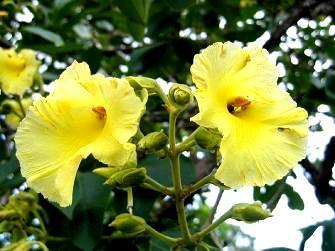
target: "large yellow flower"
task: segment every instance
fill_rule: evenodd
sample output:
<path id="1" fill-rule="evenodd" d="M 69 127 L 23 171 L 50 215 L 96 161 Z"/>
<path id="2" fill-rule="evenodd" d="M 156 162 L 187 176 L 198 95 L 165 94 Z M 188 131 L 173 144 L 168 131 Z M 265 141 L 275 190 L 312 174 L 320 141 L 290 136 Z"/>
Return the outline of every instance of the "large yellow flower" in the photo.
<path id="1" fill-rule="evenodd" d="M 22 95 L 28 88 L 32 86 L 34 79 L 36 73 L 37 73 L 40 62 L 36 58 L 36 54 L 34 51 L 27 49 L 23 49 L 17 54 L 14 49 L 4 49 L 0 48 L 0 86 L 4 93 L 9 94 L 13 94 Z"/>
<path id="2" fill-rule="evenodd" d="M 81 160 L 91 154 L 100 161 L 111 166 L 121 166 L 128 160 L 135 148 L 134 144 L 128 143 L 129 139 L 137 132 L 140 117 L 145 109 L 145 105 L 125 79 L 107 78 L 100 74 L 91 75 L 87 64 L 75 62 L 64 71 L 56 82 L 55 90 L 46 98 L 40 99 L 34 102 L 25 119 L 21 122 L 15 138 L 17 146 L 17 155 L 20 162 L 22 175 L 27 179 L 28 185 L 52 201 L 58 202 L 62 206 L 67 206 L 71 204 L 74 181 L 79 164 Z"/>
<path id="3" fill-rule="evenodd" d="M 270 62 L 267 51 L 260 48 L 242 48 L 229 42 L 213 44 L 195 56 L 191 71 L 193 80 L 197 88 L 195 92 L 200 112 L 191 119 L 202 127 L 217 128 L 223 135 L 220 147 L 220 152 L 223 158 L 215 177 L 229 187 L 236 188 L 247 185 L 262 186 L 281 178 L 305 156 L 306 148 L 306 140 L 308 132 L 307 113 L 304 109 L 298 107 L 288 94 L 278 88 L 277 83 L 278 74 L 275 65 Z"/>

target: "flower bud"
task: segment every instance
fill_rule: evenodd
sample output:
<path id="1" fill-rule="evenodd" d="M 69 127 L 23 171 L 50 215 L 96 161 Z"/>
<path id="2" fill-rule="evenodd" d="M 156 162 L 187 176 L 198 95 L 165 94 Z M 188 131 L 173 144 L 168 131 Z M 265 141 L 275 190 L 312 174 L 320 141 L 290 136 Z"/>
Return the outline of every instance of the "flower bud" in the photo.
<path id="1" fill-rule="evenodd" d="M 106 178 L 108 178 L 112 176 L 114 174 L 124 169 L 123 167 L 104 167 L 100 168 L 97 168 L 92 171 L 97 174 Z"/>
<path id="2" fill-rule="evenodd" d="M 188 86 L 180 84 L 175 84 L 170 88 L 169 93 L 169 99 L 171 103 L 177 107 L 182 108 L 186 108 L 186 106 L 192 102 L 193 102 L 193 98 L 192 91 Z"/>
<path id="3" fill-rule="evenodd" d="M 12 209 L 8 209 L 10 210 L 1 210 L 0 213 L 0 221 L 8 220 L 12 220 L 18 218 L 19 218 L 19 217 L 18 213 L 14 210 Z"/>
<path id="4" fill-rule="evenodd" d="M 20 241 L 18 245 L 13 248 L 12 251 L 30 251 L 32 247 L 32 244 L 27 241 Z"/>
<path id="5" fill-rule="evenodd" d="M 19 107 L 18 103 L 14 100 L 7 100 L 3 101 L 0 107 L 2 115 L 3 114 L 8 114 L 19 109 Z"/>
<path id="6" fill-rule="evenodd" d="M 117 216 L 114 220 L 110 225 L 112 227 L 120 231 L 124 234 L 130 235 L 137 235 L 146 231 L 146 223 L 144 219 L 140 217 L 125 213 Z"/>
<path id="7" fill-rule="evenodd" d="M 124 188 L 138 185 L 144 182 L 144 181 L 146 177 L 146 169 L 144 168 L 129 168 L 121 170 L 120 170 L 111 175 L 105 183 L 113 187 L 118 186 L 116 187 Z"/>
<path id="8" fill-rule="evenodd" d="M 144 88 L 148 90 L 148 91 L 153 90 L 156 88 L 157 82 L 153 79 L 145 77 L 140 77 L 142 76 L 137 77 L 131 76 L 126 78 L 130 85 L 135 89 L 139 89 Z"/>
<path id="9" fill-rule="evenodd" d="M 199 146 L 205 149 L 212 150 L 220 144 L 222 137 L 218 131 L 213 129 L 203 128 L 205 127 L 200 127 L 196 133 L 195 136 L 195 140 Z"/>
<path id="10" fill-rule="evenodd" d="M 143 151 L 147 153 L 151 153 L 159 150 L 164 148 L 167 144 L 168 142 L 168 138 L 166 134 L 162 131 L 158 131 L 160 132 L 154 132 L 150 133 L 145 136 L 138 142 L 138 146 L 139 150 Z"/>
<path id="11" fill-rule="evenodd" d="M 232 207 L 232 214 L 231 218 L 232 218 L 239 221 L 244 221 L 249 223 L 253 223 L 259 221 L 259 220 L 263 220 L 267 218 L 272 216 L 270 212 L 270 211 L 267 210 L 262 208 L 262 206 L 261 202 L 256 202 L 252 204 L 244 203 L 237 204 Z"/>

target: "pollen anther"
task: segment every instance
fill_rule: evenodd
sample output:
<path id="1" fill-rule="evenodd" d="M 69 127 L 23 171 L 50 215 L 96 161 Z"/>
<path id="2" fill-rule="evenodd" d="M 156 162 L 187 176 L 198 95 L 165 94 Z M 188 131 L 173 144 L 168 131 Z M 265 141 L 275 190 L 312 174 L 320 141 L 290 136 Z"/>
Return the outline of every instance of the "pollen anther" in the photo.
<path id="1" fill-rule="evenodd" d="M 93 111 L 98 114 L 99 119 L 104 119 L 106 115 L 106 111 L 104 107 L 100 106 L 96 107 L 93 107 L 92 110 Z"/>
<path id="2" fill-rule="evenodd" d="M 249 100 L 241 96 L 237 96 L 233 101 L 228 103 L 227 108 L 230 113 L 236 113 L 247 109 L 247 107 L 252 103 Z"/>

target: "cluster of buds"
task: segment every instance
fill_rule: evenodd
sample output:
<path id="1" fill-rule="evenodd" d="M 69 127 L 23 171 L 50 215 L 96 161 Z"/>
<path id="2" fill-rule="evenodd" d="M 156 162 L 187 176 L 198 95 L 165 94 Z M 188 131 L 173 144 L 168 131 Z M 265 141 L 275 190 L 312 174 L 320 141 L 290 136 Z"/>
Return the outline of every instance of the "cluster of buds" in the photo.
<path id="1" fill-rule="evenodd" d="M 105 184 L 106 184 L 113 187 L 124 188 L 135 186 L 140 184 L 143 183 L 146 177 L 146 169 L 142 167 L 143 168 L 129 167 L 131 168 L 117 167 L 105 167 L 101 168 L 98 168 L 94 170 L 94 172 L 108 179 L 106 180 Z"/>

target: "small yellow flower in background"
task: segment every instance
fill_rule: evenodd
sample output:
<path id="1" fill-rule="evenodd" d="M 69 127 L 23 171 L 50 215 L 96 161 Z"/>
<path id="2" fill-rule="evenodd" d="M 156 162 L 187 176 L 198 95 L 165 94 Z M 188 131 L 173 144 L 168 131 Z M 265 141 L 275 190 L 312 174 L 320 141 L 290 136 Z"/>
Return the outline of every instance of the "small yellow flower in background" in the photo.
<path id="1" fill-rule="evenodd" d="M 275 65 L 270 62 L 267 51 L 260 48 L 242 48 L 229 42 L 213 44 L 195 56 L 191 71 L 193 80 L 196 85 L 195 95 L 199 106 L 199 113 L 192 118 L 193 121 L 202 126 L 210 128 L 216 128 L 221 132 L 223 137 L 220 147 L 220 152 L 222 156 L 222 162 L 214 177 L 231 188 L 238 188 L 246 185 L 261 186 L 271 183 L 287 174 L 305 155 L 308 130 L 307 113 L 304 109 L 298 107 L 287 92 L 280 90 L 277 85 L 278 72 Z"/>
<path id="2" fill-rule="evenodd" d="M 15 138 L 17 149 L 17 156 L 20 162 L 22 175 L 26 178 L 29 186 L 42 194 L 51 201 L 57 202 L 62 206 L 69 206 L 72 202 L 72 195 L 75 177 L 81 160 L 91 154 L 100 161 L 111 166 L 121 166 L 126 163 L 135 149 L 135 145 L 128 142 L 138 129 L 139 120 L 145 108 L 145 103 L 136 96 L 134 91 L 125 79 L 107 78 L 100 74 L 91 75 L 89 67 L 86 63 L 79 63 L 75 62 L 64 71 L 56 82 L 55 90 L 47 97 L 34 101 L 33 105 L 29 110 L 25 119 L 21 122 Z"/>
<path id="3" fill-rule="evenodd" d="M 7 125 L 13 129 L 16 129 L 19 125 L 20 122 L 24 116 L 22 109 L 19 104 L 16 100 L 4 100 L 6 101 L 2 102 L 1 107 L 5 106 L 9 106 L 11 110 L 8 114 L 5 115 L 5 121 Z M 25 113 L 26 113 L 28 109 L 32 103 L 32 99 L 30 98 L 23 98 L 21 102 Z"/>
<path id="4" fill-rule="evenodd" d="M 23 49 L 17 54 L 14 49 L 4 49 L 0 48 L 0 86 L 3 92 L 7 94 L 12 94 L 23 95 L 26 90 L 32 86 L 34 79 L 36 73 L 37 75 L 40 62 L 36 58 L 36 54 L 34 51 L 27 49 Z"/>
<path id="5" fill-rule="evenodd" d="M 0 11 L 0 17 L 4 17 L 8 16 L 8 12 L 1 10 Z"/>

